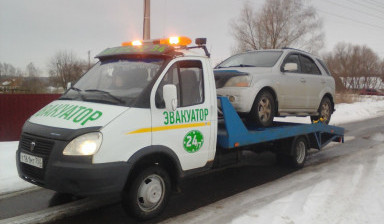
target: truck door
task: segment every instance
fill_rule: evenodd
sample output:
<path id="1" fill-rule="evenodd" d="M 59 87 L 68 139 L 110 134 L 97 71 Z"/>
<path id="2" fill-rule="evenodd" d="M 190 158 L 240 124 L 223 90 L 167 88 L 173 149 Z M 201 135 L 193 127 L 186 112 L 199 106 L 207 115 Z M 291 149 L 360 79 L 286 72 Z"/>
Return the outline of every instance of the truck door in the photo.
<path id="1" fill-rule="evenodd" d="M 155 85 L 151 95 L 152 133 L 152 144 L 164 146 L 174 151 L 177 155 L 180 161 L 183 170 L 187 170 L 204 166 L 207 162 L 209 154 L 213 146 L 211 128 L 212 130 L 212 119 L 214 119 L 211 108 L 211 95 L 205 77 L 203 66 L 203 61 L 194 59 L 189 60 L 183 59 L 174 61 L 165 71 Z M 178 94 L 178 108 L 174 111 L 170 111 L 166 110 L 163 98 L 163 86 L 167 84 L 172 84 L 176 86 Z"/>

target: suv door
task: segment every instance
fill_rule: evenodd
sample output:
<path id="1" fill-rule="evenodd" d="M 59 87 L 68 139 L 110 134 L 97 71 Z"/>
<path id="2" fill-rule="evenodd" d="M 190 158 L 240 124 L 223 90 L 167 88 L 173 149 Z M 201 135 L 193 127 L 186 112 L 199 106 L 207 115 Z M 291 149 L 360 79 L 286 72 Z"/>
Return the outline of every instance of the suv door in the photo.
<path id="1" fill-rule="evenodd" d="M 287 55 L 283 62 L 281 66 L 281 71 L 282 73 L 280 82 L 279 80 L 280 97 L 281 95 L 279 106 L 281 110 L 301 109 L 306 107 L 306 85 L 305 80 L 303 74 L 300 73 L 301 69 L 299 54 L 295 53 L 292 53 Z M 284 66 L 288 63 L 297 63 L 297 71 L 284 71 Z"/>
<path id="2" fill-rule="evenodd" d="M 320 95 L 325 86 L 326 82 L 320 70 L 312 58 L 306 55 L 300 54 L 301 69 L 301 73 L 302 73 L 306 83 L 306 108 L 312 110 L 317 110 L 319 106 L 321 100 L 321 96 Z"/>
<path id="3" fill-rule="evenodd" d="M 204 84 L 205 76 L 203 69 L 203 61 L 199 60 L 190 60 L 182 59 L 175 62 L 169 66 L 165 73 L 160 78 L 155 86 L 151 96 L 152 130 L 152 145 L 159 145 L 164 146 L 174 151 L 178 157 L 182 166 L 183 170 L 187 170 L 204 166 L 207 162 L 211 146 L 211 122 L 213 115 L 210 109 L 210 93 L 208 87 Z M 172 84 L 176 86 L 178 98 L 178 108 L 174 111 L 170 111 L 166 110 L 163 96 L 163 86 L 167 84 Z"/>

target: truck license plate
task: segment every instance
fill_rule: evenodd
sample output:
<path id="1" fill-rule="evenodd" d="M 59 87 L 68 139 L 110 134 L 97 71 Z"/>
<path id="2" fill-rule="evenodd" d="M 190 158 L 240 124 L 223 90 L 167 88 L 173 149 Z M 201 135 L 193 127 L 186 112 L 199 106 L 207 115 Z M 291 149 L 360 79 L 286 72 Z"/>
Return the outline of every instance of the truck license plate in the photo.
<path id="1" fill-rule="evenodd" d="M 21 152 L 20 155 L 20 161 L 27 164 L 40 168 L 43 168 L 43 159 L 39 157 L 35 156 L 34 156 L 27 154 Z"/>

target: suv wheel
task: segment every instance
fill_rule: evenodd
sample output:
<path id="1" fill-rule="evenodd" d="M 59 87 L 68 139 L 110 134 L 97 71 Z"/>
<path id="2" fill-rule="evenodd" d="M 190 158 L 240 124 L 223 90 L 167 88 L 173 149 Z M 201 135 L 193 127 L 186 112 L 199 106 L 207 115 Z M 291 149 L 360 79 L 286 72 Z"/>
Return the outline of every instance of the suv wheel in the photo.
<path id="1" fill-rule="evenodd" d="M 258 126 L 265 127 L 271 126 L 274 118 L 275 112 L 275 102 L 273 97 L 271 93 L 268 91 L 262 90 L 257 96 L 250 112 L 248 115 L 248 120 L 249 120 L 254 123 Z"/>
<path id="2" fill-rule="evenodd" d="M 333 109 L 331 101 L 328 97 L 324 97 L 321 102 L 318 110 L 319 116 L 311 116 L 311 121 L 319 120 L 321 118 L 324 120 L 323 123 L 328 124 L 329 124 L 331 118 L 332 112 L 333 114 Z"/>

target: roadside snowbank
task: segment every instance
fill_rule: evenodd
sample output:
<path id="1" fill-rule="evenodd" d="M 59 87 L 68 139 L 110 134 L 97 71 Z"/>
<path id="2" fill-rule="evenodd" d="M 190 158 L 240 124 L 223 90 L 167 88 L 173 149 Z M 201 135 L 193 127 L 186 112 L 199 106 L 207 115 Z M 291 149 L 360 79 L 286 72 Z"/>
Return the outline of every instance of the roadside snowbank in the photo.
<path id="1" fill-rule="evenodd" d="M 18 141 L 12 142 L 0 142 L 0 194 L 8 193 L 20 190 L 34 186 L 18 177 L 17 170 L 15 162 L 16 151 L 18 146 Z"/>
<path id="2" fill-rule="evenodd" d="M 335 107 L 336 111 L 332 114 L 330 125 L 338 125 L 351 122 L 364 120 L 384 115 L 384 97 L 375 96 L 373 97 L 361 97 L 358 99 L 363 101 L 350 104 L 344 103 L 338 104 L 337 103 Z M 275 121 L 283 121 L 303 123 L 310 123 L 310 117 L 286 117 L 284 118 L 275 118 Z"/>

